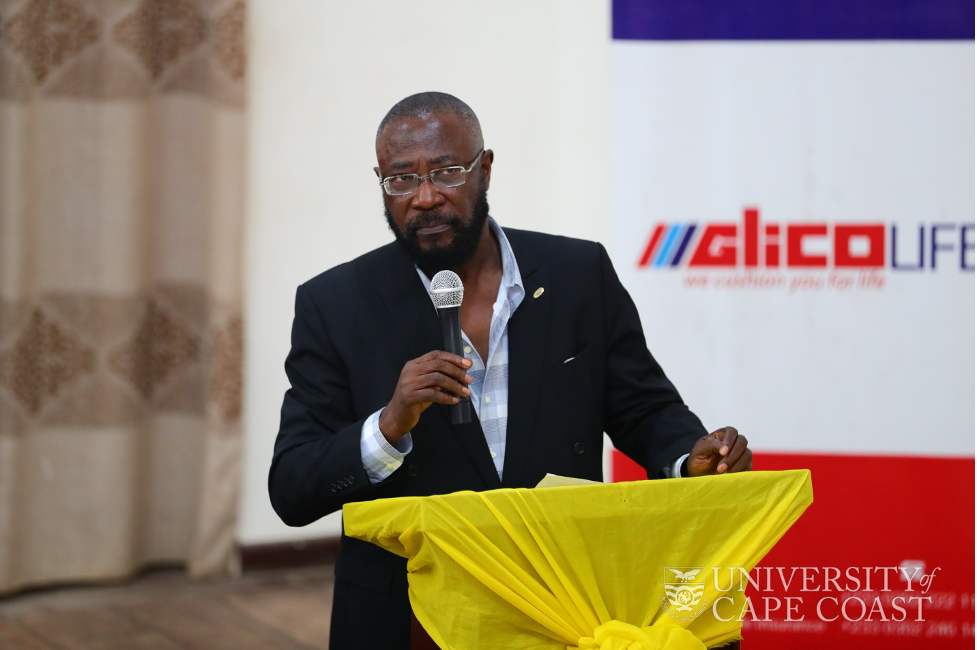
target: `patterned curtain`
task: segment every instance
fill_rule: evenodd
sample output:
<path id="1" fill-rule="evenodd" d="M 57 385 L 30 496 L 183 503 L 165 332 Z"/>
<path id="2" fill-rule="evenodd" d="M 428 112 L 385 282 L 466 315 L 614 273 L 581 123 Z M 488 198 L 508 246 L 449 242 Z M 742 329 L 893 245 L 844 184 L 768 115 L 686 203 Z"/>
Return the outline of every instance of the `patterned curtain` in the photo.
<path id="1" fill-rule="evenodd" d="M 231 569 L 239 483 L 242 344 L 241 294 L 244 163 L 245 3 L 239 0 L 0 0 L 0 594 L 30 585 L 124 577 L 149 564 L 182 562 L 193 576 L 220 575 Z"/>

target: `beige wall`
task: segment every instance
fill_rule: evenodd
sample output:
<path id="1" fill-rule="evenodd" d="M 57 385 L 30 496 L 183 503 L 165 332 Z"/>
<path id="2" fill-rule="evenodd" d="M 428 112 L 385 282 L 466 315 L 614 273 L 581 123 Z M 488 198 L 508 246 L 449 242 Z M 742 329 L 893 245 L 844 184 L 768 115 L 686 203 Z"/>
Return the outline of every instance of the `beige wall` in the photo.
<path id="1" fill-rule="evenodd" d="M 282 365 L 288 350 L 295 286 L 320 272 L 389 241 L 375 178 L 373 140 L 377 124 L 391 104 L 416 91 L 439 90 L 455 94 L 471 105 L 481 119 L 486 145 L 497 153 L 489 197 L 493 215 L 504 225 L 606 241 L 608 213 L 608 57 L 610 42 L 610 6 L 605 0 L 502 0 L 448 3 L 423 0 L 407 4 L 375 1 L 252 0 L 251 18 L 248 222 L 246 264 L 246 364 L 244 485 L 238 539 L 247 544 L 339 534 L 338 514 L 301 529 L 289 529 L 280 522 L 268 503 L 266 480 L 286 379 Z"/>

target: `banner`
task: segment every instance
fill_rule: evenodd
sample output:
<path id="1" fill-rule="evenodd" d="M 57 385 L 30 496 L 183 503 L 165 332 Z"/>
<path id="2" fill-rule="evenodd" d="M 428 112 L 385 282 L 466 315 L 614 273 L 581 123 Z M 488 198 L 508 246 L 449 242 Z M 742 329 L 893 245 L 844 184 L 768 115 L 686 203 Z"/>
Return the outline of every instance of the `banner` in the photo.
<path id="1" fill-rule="evenodd" d="M 973 647 L 974 639 L 974 535 L 975 327 L 974 4 L 947 0 L 911 1 L 691 0 L 613 0 L 611 256 L 640 311 L 649 347 L 709 430 L 732 424 L 751 441 L 757 469 L 810 468 L 815 486 L 815 504 L 760 567 L 751 584 L 754 610 L 745 614 L 744 635 L 751 649 L 784 647 L 933 648 Z M 627 459 L 617 456 L 614 480 L 638 477 Z M 901 614 L 889 605 L 913 603 Z"/>

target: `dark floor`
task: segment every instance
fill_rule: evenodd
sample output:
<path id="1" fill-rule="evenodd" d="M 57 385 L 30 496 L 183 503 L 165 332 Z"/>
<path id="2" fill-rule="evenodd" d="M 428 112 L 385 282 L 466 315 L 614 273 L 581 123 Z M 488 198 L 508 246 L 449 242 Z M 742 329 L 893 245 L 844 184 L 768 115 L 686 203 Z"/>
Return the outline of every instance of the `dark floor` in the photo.
<path id="1" fill-rule="evenodd" d="M 236 579 L 205 582 L 188 582 L 183 571 L 175 569 L 150 571 L 127 585 L 50 589 L 0 599 L 0 650 L 302 650 L 328 647 L 333 571 L 332 565 L 299 569 L 249 572 Z"/>

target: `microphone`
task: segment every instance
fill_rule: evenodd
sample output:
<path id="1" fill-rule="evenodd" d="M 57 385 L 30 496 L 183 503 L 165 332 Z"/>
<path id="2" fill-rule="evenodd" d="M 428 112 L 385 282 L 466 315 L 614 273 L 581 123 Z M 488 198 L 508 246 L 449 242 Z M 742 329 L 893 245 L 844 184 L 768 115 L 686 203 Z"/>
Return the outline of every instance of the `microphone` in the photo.
<path id="1" fill-rule="evenodd" d="M 431 282 L 430 295 L 438 313 L 442 332 L 443 350 L 464 357 L 460 320 L 460 308 L 463 300 L 464 288 L 460 278 L 456 273 L 448 270 L 442 270 L 435 275 Z M 449 405 L 451 424 L 466 424 L 471 422 L 472 405 L 469 397 L 458 395 L 459 403 Z"/>

